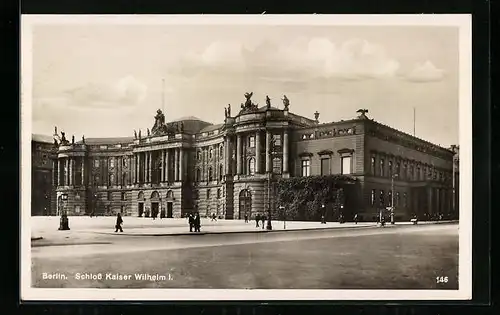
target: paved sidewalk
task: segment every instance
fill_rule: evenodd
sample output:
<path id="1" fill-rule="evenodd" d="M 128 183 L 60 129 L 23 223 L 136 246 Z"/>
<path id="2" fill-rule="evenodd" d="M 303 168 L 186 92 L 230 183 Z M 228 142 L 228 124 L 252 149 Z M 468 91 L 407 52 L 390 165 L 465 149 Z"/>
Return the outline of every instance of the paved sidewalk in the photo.
<path id="1" fill-rule="evenodd" d="M 318 222 L 286 221 L 272 221 L 273 230 L 269 231 L 261 228 L 262 222 L 259 222 L 259 227 L 255 227 L 255 220 L 246 223 L 242 220 L 225 220 L 211 221 L 211 219 L 202 219 L 201 233 L 189 232 L 188 219 L 160 219 L 154 220 L 150 218 L 124 217 L 123 232 L 114 233 L 115 217 L 99 217 L 95 218 L 83 217 L 69 217 L 70 231 L 58 231 L 59 223 L 59 217 L 33 217 L 30 221 L 32 244 L 66 244 L 102 244 L 109 243 L 114 237 L 125 236 L 159 236 L 192 235 L 245 233 L 267 233 L 289 231 L 335 229 L 362 228 L 376 228 L 378 223 L 370 222 L 361 222 L 357 224 L 350 222 L 345 223 L 331 222 L 324 224 Z M 411 225 L 411 222 L 399 222 L 395 225 L 387 224 L 386 227 L 393 227 Z M 418 225 L 425 224 L 452 223 L 448 221 L 432 221 L 428 222 L 419 222 Z"/>

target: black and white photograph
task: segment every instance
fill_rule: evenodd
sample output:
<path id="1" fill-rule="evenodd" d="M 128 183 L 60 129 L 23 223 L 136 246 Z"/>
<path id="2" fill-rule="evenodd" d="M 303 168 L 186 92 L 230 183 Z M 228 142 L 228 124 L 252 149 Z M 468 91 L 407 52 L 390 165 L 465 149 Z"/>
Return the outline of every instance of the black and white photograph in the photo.
<path id="1" fill-rule="evenodd" d="M 472 171 L 471 24 L 470 15 L 261 15 L 40 16 L 24 14 L 21 19 L 21 209 L 21 298 L 25 300 L 435 300 L 471 300 Z"/>

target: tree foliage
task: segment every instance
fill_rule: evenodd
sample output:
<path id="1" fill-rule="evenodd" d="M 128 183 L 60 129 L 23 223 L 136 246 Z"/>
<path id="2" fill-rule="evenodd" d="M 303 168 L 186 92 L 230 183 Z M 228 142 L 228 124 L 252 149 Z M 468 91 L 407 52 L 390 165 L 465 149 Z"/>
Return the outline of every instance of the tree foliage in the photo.
<path id="1" fill-rule="evenodd" d="M 330 175 L 326 176 L 294 177 L 292 178 L 280 179 L 277 184 L 277 204 L 282 207 L 278 209 L 279 216 L 288 220 L 315 220 L 319 218 L 323 215 L 324 208 L 321 206 L 330 207 L 335 207 L 343 203 L 344 196 L 343 191 L 347 184 L 352 184 L 356 182 L 356 179 L 350 176 L 342 175 Z"/>

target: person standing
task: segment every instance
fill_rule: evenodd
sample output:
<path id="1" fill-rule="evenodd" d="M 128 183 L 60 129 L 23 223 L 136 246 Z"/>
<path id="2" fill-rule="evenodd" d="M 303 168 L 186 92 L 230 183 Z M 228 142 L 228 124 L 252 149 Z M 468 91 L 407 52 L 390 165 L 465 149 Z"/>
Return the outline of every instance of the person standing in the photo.
<path id="1" fill-rule="evenodd" d="M 259 222 L 261 218 L 260 214 L 256 214 L 255 219 L 256 223 L 256 227 L 259 227 Z"/>
<path id="2" fill-rule="evenodd" d="M 358 222 L 358 214 L 356 213 L 354 217 L 354 221 L 356 225 Z"/>
<path id="3" fill-rule="evenodd" d="M 196 213 L 194 218 L 194 222 L 195 232 L 200 232 L 201 222 L 200 216 L 199 213 Z"/>
<path id="4" fill-rule="evenodd" d="M 192 213 L 191 212 L 188 216 L 188 220 L 189 224 L 190 232 L 193 232 L 194 222 L 194 217 Z"/>
<path id="5" fill-rule="evenodd" d="M 245 223 L 246 223 L 250 222 L 248 220 L 248 214 L 245 213 L 244 217 Z"/>
<path id="6" fill-rule="evenodd" d="M 212 215 L 212 220 L 210 221 L 217 221 L 216 215 L 214 212 Z"/>
<path id="7" fill-rule="evenodd" d="M 123 232 L 123 230 L 121 226 L 123 222 L 123 220 L 120 213 L 118 213 L 117 216 L 115 227 L 115 233 L 119 231 L 118 230 L 121 232 Z"/>
<path id="8" fill-rule="evenodd" d="M 264 215 L 263 214 L 261 218 L 262 224 L 262 229 L 266 228 L 265 227 L 266 216 Z"/>

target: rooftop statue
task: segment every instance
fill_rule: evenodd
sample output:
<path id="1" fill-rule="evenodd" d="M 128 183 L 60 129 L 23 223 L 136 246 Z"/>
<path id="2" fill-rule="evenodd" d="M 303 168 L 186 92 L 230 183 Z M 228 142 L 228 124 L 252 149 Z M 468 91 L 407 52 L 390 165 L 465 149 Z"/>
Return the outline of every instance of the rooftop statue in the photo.
<path id="1" fill-rule="evenodd" d="M 151 131 L 151 132 L 153 135 L 157 135 L 162 134 L 166 132 L 165 120 L 165 116 L 161 110 L 159 108 L 155 116 L 155 123 Z"/>
<path id="2" fill-rule="evenodd" d="M 266 95 L 266 105 L 268 109 L 271 107 L 271 100 L 268 95 L 267 97 Z"/>
<path id="3" fill-rule="evenodd" d="M 252 104 L 251 97 L 253 96 L 253 92 L 248 93 L 248 92 L 244 95 L 246 99 L 245 105 L 244 103 L 245 107 L 250 107 Z"/>
<path id="4" fill-rule="evenodd" d="M 284 95 L 282 101 L 283 99 L 284 110 L 288 110 L 290 102 L 289 101 L 289 100 L 286 95 Z"/>
<path id="5" fill-rule="evenodd" d="M 230 116 L 231 118 L 231 104 L 228 104 L 227 113 L 229 118 Z"/>
<path id="6" fill-rule="evenodd" d="M 359 113 L 361 114 L 357 117 L 360 118 L 367 118 L 366 113 L 368 113 L 368 110 L 366 109 L 359 109 L 358 108 L 357 113 Z"/>

